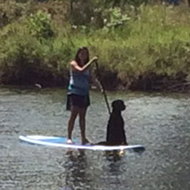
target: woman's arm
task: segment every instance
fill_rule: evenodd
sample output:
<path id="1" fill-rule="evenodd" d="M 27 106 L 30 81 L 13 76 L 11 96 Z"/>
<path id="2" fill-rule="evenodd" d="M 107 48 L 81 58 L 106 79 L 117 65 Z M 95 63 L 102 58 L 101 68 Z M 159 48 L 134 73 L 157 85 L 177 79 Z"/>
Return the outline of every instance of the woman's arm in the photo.
<path id="1" fill-rule="evenodd" d="M 93 57 L 88 63 L 81 67 L 78 65 L 76 61 L 72 61 L 71 64 L 71 66 L 74 70 L 82 72 L 86 70 L 86 68 L 87 70 L 89 66 L 94 62 L 98 60 L 98 58 L 97 57 Z"/>

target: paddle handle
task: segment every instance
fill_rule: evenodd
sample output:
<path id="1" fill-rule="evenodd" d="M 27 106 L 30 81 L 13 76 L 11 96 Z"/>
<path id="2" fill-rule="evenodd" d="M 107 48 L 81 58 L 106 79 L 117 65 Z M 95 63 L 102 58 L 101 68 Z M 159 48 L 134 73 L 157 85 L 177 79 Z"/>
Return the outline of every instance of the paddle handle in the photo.
<path id="1" fill-rule="evenodd" d="M 107 96 L 105 90 L 104 86 L 101 81 L 100 78 L 100 73 L 98 63 L 97 60 L 95 63 L 98 76 L 99 74 L 99 79 L 97 79 L 97 83 L 98 82 L 102 92 L 103 93 L 106 104 L 108 111 L 109 114 L 111 114 L 110 107 L 109 105 Z"/>

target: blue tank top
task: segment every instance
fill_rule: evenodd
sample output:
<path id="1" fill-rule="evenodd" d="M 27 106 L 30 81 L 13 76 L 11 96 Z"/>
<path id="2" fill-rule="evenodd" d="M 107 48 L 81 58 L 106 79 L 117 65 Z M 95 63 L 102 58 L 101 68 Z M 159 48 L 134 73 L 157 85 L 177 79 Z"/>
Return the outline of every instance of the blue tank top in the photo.
<path id="1" fill-rule="evenodd" d="M 89 88 L 90 74 L 89 70 L 85 70 L 84 72 L 74 71 L 70 70 L 70 79 L 68 89 L 68 94 L 74 94 L 81 95 L 83 96 L 88 95 L 89 91 Z"/>

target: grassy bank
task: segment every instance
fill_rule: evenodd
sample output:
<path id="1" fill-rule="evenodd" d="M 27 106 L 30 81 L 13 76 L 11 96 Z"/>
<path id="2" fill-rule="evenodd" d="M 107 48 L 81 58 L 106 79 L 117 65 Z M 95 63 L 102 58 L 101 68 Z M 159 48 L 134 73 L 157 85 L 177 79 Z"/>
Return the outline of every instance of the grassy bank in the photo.
<path id="1" fill-rule="evenodd" d="M 51 2 L 44 4 L 38 3 L 16 3 L 12 6 L 21 14 L 12 16 L 6 14 L 8 19 L 2 24 L 0 34 L 0 82 L 4 84 L 29 85 L 39 83 L 45 86 L 66 86 L 68 81 L 68 63 L 73 58 L 78 47 L 83 46 L 89 47 L 91 55 L 98 55 L 103 82 L 108 89 L 120 88 L 124 89 L 141 90 L 180 90 L 189 88 L 190 78 L 190 26 L 189 21 L 190 15 L 189 8 L 183 5 L 174 7 L 159 5 L 142 5 L 137 8 L 132 7 L 121 10 L 120 8 L 108 9 L 106 15 L 102 16 L 104 23 L 100 26 L 96 16 L 85 25 L 74 25 L 68 18 L 68 4 L 63 1 L 58 1 L 51 4 Z"/>

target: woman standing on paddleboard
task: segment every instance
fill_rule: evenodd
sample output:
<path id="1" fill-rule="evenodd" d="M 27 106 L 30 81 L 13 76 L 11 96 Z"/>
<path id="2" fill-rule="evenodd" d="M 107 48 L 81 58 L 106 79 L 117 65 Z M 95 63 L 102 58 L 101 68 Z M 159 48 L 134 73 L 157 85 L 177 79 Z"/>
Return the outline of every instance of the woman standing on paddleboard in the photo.
<path id="1" fill-rule="evenodd" d="M 72 132 L 74 128 L 75 121 L 77 116 L 79 116 L 79 122 L 81 133 L 81 140 L 82 144 L 90 143 L 86 137 L 85 131 L 86 121 L 85 122 L 87 108 L 90 104 L 89 92 L 90 84 L 90 74 L 89 67 L 92 63 L 97 61 L 98 57 L 93 57 L 89 62 L 89 52 L 87 48 L 85 47 L 81 47 L 77 52 L 75 58 L 70 64 L 70 79 L 68 88 L 67 99 L 67 110 L 71 111 L 70 117 L 68 121 L 68 138 L 67 143 L 73 143 L 72 140 Z"/>

